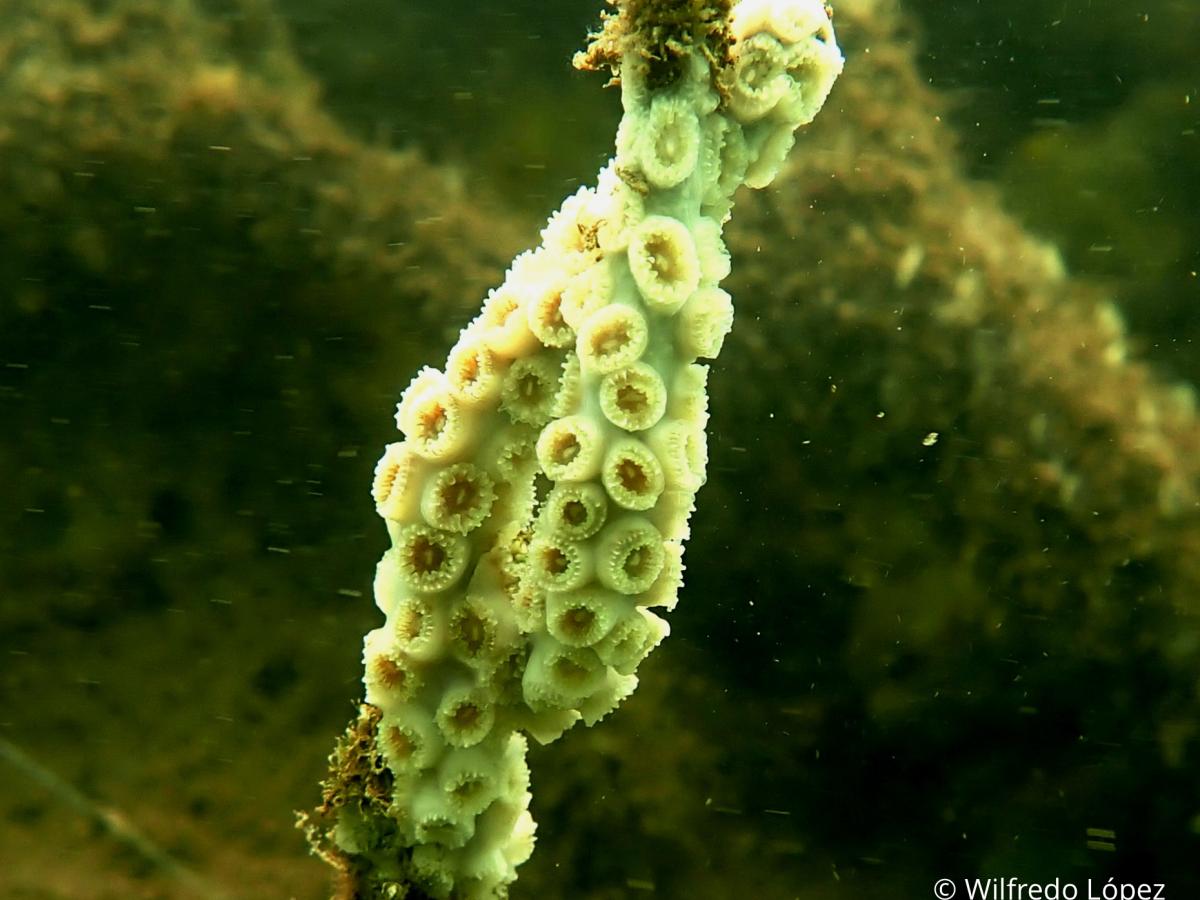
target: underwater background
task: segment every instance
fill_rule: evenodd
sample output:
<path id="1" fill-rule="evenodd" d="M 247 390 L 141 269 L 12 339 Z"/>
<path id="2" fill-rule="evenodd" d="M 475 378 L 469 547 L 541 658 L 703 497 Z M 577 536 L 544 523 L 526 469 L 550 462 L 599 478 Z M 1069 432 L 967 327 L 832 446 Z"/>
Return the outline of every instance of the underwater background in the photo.
<path id="1" fill-rule="evenodd" d="M 1015 877 L 1027 882 L 1164 883 L 1169 898 L 1200 893 L 1200 431 L 1194 386 L 1200 381 L 1200 16 L 1192 0 L 1005 0 L 839 0 L 834 7 L 847 70 L 772 189 L 740 195 L 729 230 L 736 325 L 711 375 L 710 480 L 701 492 L 671 636 L 640 669 L 641 687 L 612 717 L 531 753 L 537 844 L 512 897 L 836 900 L 929 897 L 938 878 Z M 0 898 L 326 898 L 329 874 L 293 827 L 293 811 L 315 804 L 326 758 L 360 695 L 362 634 L 379 623 L 369 584 L 388 539 L 369 498 L 372 466 L 393 432 L 393 403 L 419 366 L 436 362 L 549 212 L 607 160 L 619 111 L 617 93 L 568 64 L 598 17 L 598 0 L 490 4 L 341 0 L 8 0 L 0 8 Z"/>

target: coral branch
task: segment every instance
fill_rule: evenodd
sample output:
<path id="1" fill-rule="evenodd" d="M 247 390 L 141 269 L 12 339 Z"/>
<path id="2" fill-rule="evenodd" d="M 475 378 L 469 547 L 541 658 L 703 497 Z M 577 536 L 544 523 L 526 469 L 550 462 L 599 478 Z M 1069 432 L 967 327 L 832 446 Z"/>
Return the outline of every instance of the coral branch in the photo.
<path id="1" fill-rule="evenodd" d="M 766 186 L 781 166 L 798 127 L 813 120 L 843 66 L 825 8 L 812 0 L 746 0 L 735 7 L 636 1 L 622 5 L 579 64 L 619 69 L 624 111 L 613 159 L 596 184 L 568 198 L 543 231 L 540 247 L 519 257 L 451 351 L 445 370 L 420 371 L 400 399 L 395 420 L 406 439 L 386 449 L 372 490 L 393 542 L 377 569 L 374 599 L 388 621 L 366 637 L 366 703 L 334 755 L 321 810 L 301 821 L 317 852 L 341 869 L 344 893 L 372 897 L 413 889 L 436 898 L 500 898 L 534 848 L 525 734 L 547 744 L 579 721 L 592 726 L 635 690 L 637 667 L 669 631 L 656 609 L 673 609 L 682 580 L 683 547 L 696 492 L 706 478 L 707 367 L 697 360 L 716 356 L 733 321 L 730 298 L 716 286 L 731 270 L 721 233 L 739 185 Z"/>

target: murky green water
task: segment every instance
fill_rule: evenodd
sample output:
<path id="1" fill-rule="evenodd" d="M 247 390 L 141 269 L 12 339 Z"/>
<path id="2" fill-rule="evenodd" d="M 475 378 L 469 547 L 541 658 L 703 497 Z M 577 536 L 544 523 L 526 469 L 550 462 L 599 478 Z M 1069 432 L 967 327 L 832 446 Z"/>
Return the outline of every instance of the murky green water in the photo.
<path id="1" fill-rule="evenodd" d="M 1160 897 L 1196 896 L 1200 537 L 1200 423 L 1196 422 L 1200 159 L 1200 17 L 1190 2 L 843 0 L 834 6 L 847 69 L 820 118 L 799 141 L 790 173 L 764 194 L 741 196 L 728 232 L 737 323 L 711 375 L 710 477 L 699 498 L 672 635 L 642 668 L 638 694 L 595 729 L 578 729 L 531 758 L 538 846 L 512 897 L 870 899 L 969 895 L 1009 900 L 996 878 L 1104 897 L 1103 885 L 1165 885 Z M 608 159 L 618 96 L 568 64 L 599 11 L 589 2 L 482 4 L 236 0 L 204 2 L 25 0 L 0 12 L 0 720 L 0 897 L 327 897 L 328 873 L 292 827 L 292 811 L 314 804 L 325 758 L 360 694 L 361 634 L 378 624 L 370 577 L 387 540 L 367 493 L 399 391 L 421 365 L 436 363 L 515 253 L 536 242 L 542 218 Z"/>

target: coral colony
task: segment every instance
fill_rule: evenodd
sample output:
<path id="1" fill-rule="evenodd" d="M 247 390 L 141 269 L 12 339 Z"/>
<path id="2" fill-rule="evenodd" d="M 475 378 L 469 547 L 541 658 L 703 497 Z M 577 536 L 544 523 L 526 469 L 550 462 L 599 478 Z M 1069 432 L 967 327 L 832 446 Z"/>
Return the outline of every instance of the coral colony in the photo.
<path id="1" fill-rule="evenodd" d="M 373 595 L 387 622 L 364 638 L 365 703 L 333 754 L 321 809 L 302 821 L 317 852 L 340 870 L 343 897 L 502 898 L 534 844 L 525 738 L 550 743 L 579 721 L 594 725 L 635 689 L 637 666 L 669 631 L 661 613 L 673 609 L 682 583 L 683 547 L 696 492 L 705 481 L 708 366 L 732 325 L 732 298 L 718 286 L 731 269 L 721 232 L 740 184 L 760 189 L 772 181 L 793 144 L 793 132 L 817 115 L 843 65 L 827 10 L 819 0 L 710 0 L 623 0 L 575 65 L 612 68 L 624 105 L 613 158 L 590 187 L 567 198 L 542 232 L 540 246 L 519 256 L 450 351 L 443 369 L 422 369 L 403 393 L 395 417 L 403 439 L 388 446 L 376 469 L 372 495 L 393 543 L 378 565 Z"/>

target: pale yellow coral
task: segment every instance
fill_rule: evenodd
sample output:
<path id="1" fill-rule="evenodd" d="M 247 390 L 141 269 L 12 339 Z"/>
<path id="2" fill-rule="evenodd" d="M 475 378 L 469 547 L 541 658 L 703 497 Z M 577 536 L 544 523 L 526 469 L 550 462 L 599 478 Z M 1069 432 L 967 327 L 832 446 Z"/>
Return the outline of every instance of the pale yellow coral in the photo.
<path id="1" fill-rule="evenodd" d="M 596 189 L 582 188 L 564 202 L 542 232 L 542 246 L 520 255 L 453 347 L 443 370 L 424 368 L 402 394 L 395 419 L 406 440 L 389 445 L 375 470 L 371 493 L 393 543 L 376 568 L 373 597 L 388 619 L 363 642 L 365 701 L 378 717 L 374 746 L 387 770 L 379 780 L 389 821 L 370 820 L 362 807 L 340 810 L 331 841 L 356 866 L 385 868 L 389 877 L 437 900 L 493 900 L 504 896 L 534 844 L 524 732 L 544 744 L 579 722 L 594 724 L 614 709 L 637 685 L 636 668 L 670 629 L 650 608 L 673 609 L 682 586 L 683 550 L 696 493 L 706 478 L 707 367 L 694 361 L 717 356 L 732 322 L 732 299 L 716 285 L 729 274 L 730 258 L 720 233 L 739 185 L 769 182 L 792 143 L 792 130 L 822 104 L 842 62 L 819 0 L 740 0 L 733 17 L 732 63 L 680 44 L 675 78 L 651 82 L 652 64 L 621 67 L 623 116 L 613 160 L 601 171 Z"/>
<path id="2" fill-rule="evenodd" d="M 603 662 L 623 674 L 631 674 L 640 663 L 669 632 L 669 626 L 666 621 L 644 608 L 634 608 L 623 616 L 594 647 Z"/>
<path id="3" fill-rule="evenodd" d="M 665 189 L 674 187 L 691 175 L 697 164 L 700 145 L 700 128 L 696 113 L 686 98 L 678 96 L 660 96 L 654 98 L 644 121 L 640 123 L 637 135 L 637 156 L 647 180 L 656 187 Z"/>
<path id="4" fill-rule="evenodd" d="M 380 748 L 391 770 L 396 773 L 404 773 L 428 767 L 437 759 L 442 750 L 443 743 L 433 723 L 419 707 L 407 705 L 383 714 L 379 724 Z"/>
<path id="5" fill-rule="evenodd" d="M 545 475 L 555 481 L 584 481 L 595 476 L 603 465 L 605 444 L 602 432 L 595 420 L 582 414 L 560 418 L 550 423 L 542 430 L 537 442 L 537 458 Z"/>
<path id="6" fill-rule="evenodd" d="M 559 279 L 552 279 L 541 285 L 530 302 L 527 311 L 530 329 L 542 344 L 548 347 L 561 348 L 573 345 L 575 337 L 574 330 L 564 317 L 562 306 L 566 283 Z"/>
<path id="7" fill-rule="evenodd" d="M 447 461 L 459 455 L 473 436 L 462 409 L 443 376 L 413 386 L 398 407 L 396 418 L 398 426 L 408 439 L 407 444 L 418 456 L 435 461 Z"/>
<path id="8" fill-rule="evenodd" d="M 601 472 L 601 480 L 611 500 L 617 505 L 626 509 L 638 511 L 650 509 L 657 501 L 665 486 L 665 475 L 661 464 L 653 452 L 642 442 L 634 438 L 623 438 L 613 442 L 605 456 Z"/>
<path id="9" fill-rule="evenodd" d="M 476 325 L 483 341 L 498 357 L 508 359 L 520 357 L 538 346 L 538 342 L 528 323 L 525 298 L 517 287 L 507 283 L 489 294 Z"/>
<path id="10" fill-rule="evenodd" d="M 414 524 L 402 528 L 391 551 L 397 564 L 400 577 L 411 590 L 421 593 L 440 592 L 454 585 L 466 570 L 469 550 L 462 536 L 420 524 Z"/>
<path id="11" fill-rule="evenodd" d="M 516 359 L 504 377 L 501 393 L 501 406 L 515 422 L 536 426 L 544 425 L 553 415 L 557 405 L 563 371 L 560 358 L 548 353 Z"/>
<path id="12" fill-rule="evenodd" d="M 638 594 L 649 589 L 659 577 L 665 561 L 665 554 L 661 534 L 648 520 L 634 517 L 625 517 L 612 523 L 598 538 L 596 573 L 601 584 L 621 594 Z"/>
<path id="13" fill-rule="evenodd" d="M 547 627 L 551 635 L 564 644 L 575 647 L 591 647 L 607 635 L 614 625 L 628 609 L 628 601 L 615 593 L 593 584 L 565 592 L 552 591 L 547 595 L 546 613 Z"/>
<path id="14" fill-rule="evenodd" d="M 604 489 L 593 483 L 583 482 L 579 483 L 563 483 L 556 485 L 547 497 L 542 507 L 539 526 L 551 534 L 566 540 L 582 541 L 594 535 L 604 524 L 607 512 L 607 501 Z"/>
<path id="15" fill-rule="evenodd" d="M 523 677 L 523 688 L 526 701 L 534 709 L 549 707 L 567 709 L 602 685 L 606 669 L 594 652 L 589 649 L 566 646 L 547 634 L 536 640 Z"/>
<path id="16" fill-rule="evenodd" d="M 444 627 L 444 611 L 428 597 L 417 594 L 412 594 L 401 599 L 389 617 L 389 625 L 401 649 L 407 656 L 424 661 L 436 659 L 442 652 L 445 638 Z M 395 554 L 391 550 L 385 559 Z"/>
<path id="17" fill-rule="evenodd" d="M 681 310 L 678 317 L 677 338 L 681 352 L 688 357 L 714 358 L 718 356 L 724 341 L 733 324 L 733 307 L 731 297 L 720 288 L 713 287 L 702 289 L 693 294 Z"/>
<path id="18" fill-rule="evenodd" d="M 421 467 L 420 458 L 404 441 L 389 444 L 375 467 L 372 492 L 377 511 L 382 517 L 398 521 L 412 516 L 419 502 L 420 494 L 416 487 L 417 475 Z"/>
<path id="19" fill-rule="evenodd" d="M 381 628 L 368 633 L 364 643 L 364 680 L 367 702 L 385 711 L 391 710 L 412 699 L 422 683 L 421 670 L 403 650 L 390 629 Z"/>
<path id="20" fill-rule="evenodd" d="M 449 612 L 447 627 L 447 642 L 452 653 L 458 658 L 469 665 L 489 668 L 500 662 L 506 636 L 500 604 L 480 594 L 469 594 L 457 602 Z"/>
<path id="21" fill-rule="evenodd" d="M 647 217 L 634 232 L 628 249 L 630 270 L 645 302 L 652 309 L 663 312 L 675 312 L 699 286 L 701 275 L 700 261 L 693 235 L 684 223 L 670 216 L 656 215 Z"/>
<path id="22" fill-rule="evenodd" d="M 649 332 L 645 318 L 636 308 L 626 305 L 614 304 L 599 309 L 586 319 L 579 330 L 576 349 L 584 370 L 605 373 L 611 372 L 636 362 L 644 352 L 649 340 Z"/>
<path id="23" fill-rule="evenodd" d="M 573 276 L 563 289 L 559 310 L 564 320 L 569 327 L 577 331 L 591 315 L 611 302 L 613 286 L 612 270 L 607 260 L 600 260 Z"/>
<path id="24" fill-rule="evenodd" d="M 491 478 L 477 466 L 469 463 L 459 463 L 438 470 L 426 483 L 422 496 L 421 509 L 425 521 L 434 528 L 465 535 L 480 526 L 490 513 L 495 497 L 494 485 Z"/>
<path id="25" fill-rule="evenodd" d="M 504 373 L 502 363 L 483 338 L 479 330 L 469 330 L 464 333 L 451 351 L 447 361 L 446 377 L 455 397 L 464 405 L 477 405 L 493 402 L 499 397 Z"/>
<path id="26" fill-rule="evenodd" d="M 435 716 L 436 722 L 447 744 L 457 747 L 471 747 L 483 740 L 491 729 L 495 716 L 495 710 L 492 701 L 481 691 L 468 684 L 448 688 L 443 694 Z"/>
<path id="27" fill-rule="evenodd" d="M 755 122 L 768 114 L 788 93 L 790 85 L 786 71 L 787 61 L 785 49 L 774 35 L 760 31 L 739 42 L 733 67 L 729 72 L 726 87 L 728 92 L 730 108 L 741 123 Z"/>
<path id="28" fill-rule="evenodd" d="M 673 419 L 669 419 L 661 422 L 650 431 L 647 438 L 648 443 L 663 467 L 666 485 L 694 493 L 704 483 L 707 460 L 707 449 L 705 433 L 702 427 L 696 423 Z"/>
<path id="29" fill-rule="evenodd" d="M 609 422 L 626 431 L 641 431 L 652 427 L 661 419 L 666 409 L 667 391 L 662 379 L 656 370 L 647 364 L 639 362 L 604 376 L 600 383 L 598 394 L 601 410 Z"/>
<path id="30" fill-rule="evenodd" d="M 529 546 L 527 561 L 529 577 L 539 589 L 554 592 L 569 591 L 584 585 L 591 576 L 592 564 L 590 548 L 552 534 L 542 534 L 534 539 Z"/>

